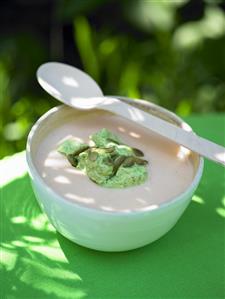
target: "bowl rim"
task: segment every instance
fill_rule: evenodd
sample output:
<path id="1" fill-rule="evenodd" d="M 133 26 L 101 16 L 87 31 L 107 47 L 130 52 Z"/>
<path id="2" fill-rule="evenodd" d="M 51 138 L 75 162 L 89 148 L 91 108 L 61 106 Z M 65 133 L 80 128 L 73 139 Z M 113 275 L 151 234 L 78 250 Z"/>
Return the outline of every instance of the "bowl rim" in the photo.
<path id="1" fill-rule="evenodd" d="M 153 209 L 151 208 L 143 210 L 132 210 L 128 212 L 126 211 L 110 211 L 97 209 L 82 205 L 74 201 L 74 202 L 68 200 L 61 196 L 50 187 L 44 180 L 38 172 L 32 160 L 31 153 L 31 146 L 33 138 L 40 127 L 45 120 L 50 116 L 54 114 L 68 106 L 64 105 L 60 105 L 50 109 L 45 113 L 35 122 L 30 131 L 28 135 L 26 146 L 26 159 L 28 168 L 28 172 L 31 178 L 35 181 L 49 193 L 51 198 L 53 197 L 64 204 L 73 206 L 82 210 L 92 212 L 116 216 L 127 215 L 137 215 L 144 214 L 157 211 L 168 207 L 178 202 L 187 197 L 189 193 L 196 189 L 201 179 L 203 171 L 204 165 L 204 158 L 199 155 L 199 163 L 197 167 L 195 175 L 190 185 L 181 193 L 172 199 L 165 202 L 159 204 Z M 192 131 L 192 128 L 178 116 L 174 113 L 164 108 L 144 100 L 136 100 L 139 101 L 143 104 L 147 103 L 149 108 L 150 106 L 155 110 L 159 110 L 162 114 L 166 114 L 176 121 L 180 123 L 185 123 Z M 68 107 L 72 110 L 74 108 Z"/>

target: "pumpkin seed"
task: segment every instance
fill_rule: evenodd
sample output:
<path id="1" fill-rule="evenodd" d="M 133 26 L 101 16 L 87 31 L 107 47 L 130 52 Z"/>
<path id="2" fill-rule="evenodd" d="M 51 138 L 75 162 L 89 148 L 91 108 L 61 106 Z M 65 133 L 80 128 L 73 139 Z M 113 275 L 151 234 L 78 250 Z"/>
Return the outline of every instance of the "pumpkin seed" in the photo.
<path id="1" fill-rule="evenodd" d="M 126 167 L 131 167 L 135 162 L 135 157 L 131 156 L 128 157 L 127 156 L 123 163 L 123 166 Z"/>
<path id="2" fill-rule="evenodd" d="M 114 161 L 114 166 L 113 171 L 111 177 L 115 175 L 117 172 L 119 168 L 126 158 L 126 156 L 118 156 Z"/>
<path id="3" fill-rule="evenodd" d="M 126 158 L 126 156 L 121 155 L 123 156 L 118 156 L 114 161 L 114 166 L 116 166 L 116 167 L 121 165 L 122 162 L 123 164 L 123 162 Z"/>
<path id="4" fill-rule="evenodd" d="M 67 155 L 67 158 L 71 165 L 75 167 L 77 167 L 78 161 L 77 156 L 70 154 L 71 155 Z"/>
<path id="5" fill-rule="evenodd" d="M 84 147 L 74 152 L 72 155 L 78 156 L 79 154 L 87 150 L 88 148 L 89 150 L 89 146 L 84 146 Z"/>
<path id="6" fill-rule="evenodd" d="M 137 158 L 139 157 L 134 157 L 134 160 L 136 164 L 140 165 L 144 165 L 148 164 L 148 161 L 143 159 Z"/>
<path id="7" fill-rule="evenodd" d="M 132 150 L 136 156 L 141 157 L 145 156 L 144 155 L 144 153 L 140 150 L 136 148 L 132 148 Z"/>
<path id="8" fill-rule="evenodd" d="M 123 163 L 123 166 L 126 167 L 130 167 L 134 165 L 134 164 L 141 165 L 145 165 L 149 162 L 147 160 L 141 159 L 137 157 L 132 156 L 128 156 L 130 157 L 127 157 Z"/>

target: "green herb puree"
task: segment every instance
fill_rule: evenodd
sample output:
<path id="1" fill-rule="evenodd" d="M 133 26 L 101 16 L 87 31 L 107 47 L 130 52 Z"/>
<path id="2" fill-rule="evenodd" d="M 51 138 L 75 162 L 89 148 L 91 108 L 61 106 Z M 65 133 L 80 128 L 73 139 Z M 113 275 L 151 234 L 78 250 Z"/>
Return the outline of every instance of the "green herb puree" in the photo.
<path id="1" fill-rule="evenodd" d="M 113 133 L 104 128 L 89 137 L 94 142 L 94 146 L 90 146 L 87 144 L 76 141 L 72 139 L 67 140 L 59 146 L 58 151 L 62 154 L 66 156 L 71 165 L 85 172 L 92 181 L 101 186 L 111 188 L 123 188 L 138 185 L 144 183 L 148 176 L 148 172 L 147 167 L 148 161 L 143 158 L 144 154 L 139 149 L 133 148 L 123 143 L 121 139 Z"/>

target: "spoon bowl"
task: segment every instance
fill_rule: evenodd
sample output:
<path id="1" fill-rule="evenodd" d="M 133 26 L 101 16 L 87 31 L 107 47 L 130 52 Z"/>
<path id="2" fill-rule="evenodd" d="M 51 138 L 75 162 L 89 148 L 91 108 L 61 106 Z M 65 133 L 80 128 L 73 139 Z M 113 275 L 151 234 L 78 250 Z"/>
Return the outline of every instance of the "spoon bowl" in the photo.
<path id="1" fill-rule="evenodd" d="M 80 104 L 80 109 L 91 109 L 92 106 L 90 102 L 90 98 L 97 97 L 102 97 L 103 93 L 101 89 L 97 83 L 87 74 L 76 68 L 62 63 L 54 62 L 49 62 L 40 66 L 37 71 L 37 79 L 39 83 L 45 91 L 63 103 L 70 106 L 74 107 L 79 100 Z M 98 104 L 98 102 L 95 103 Z"/>

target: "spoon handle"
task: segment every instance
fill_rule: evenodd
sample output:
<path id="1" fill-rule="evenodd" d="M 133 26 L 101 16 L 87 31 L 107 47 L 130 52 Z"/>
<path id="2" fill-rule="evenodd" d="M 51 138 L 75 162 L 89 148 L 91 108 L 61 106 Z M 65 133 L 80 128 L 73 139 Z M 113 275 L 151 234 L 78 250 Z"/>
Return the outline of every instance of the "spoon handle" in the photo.
<path id="1" fill-rule="evenodd" d="M 108 110 L 122 116 L 127 119 L 131 120 L 148 129 L 154 132 L 159 134 L 164 137 L 197 153 L 204 157 L 216 162 L 225 166 L 225 148 L 213 142 L 198 136 L 194 132 L 187 131 L 170 123 L 152 115 L 118 100 L 114 100 L 112 104 L 108 105 L 104 105 L 103 109 Z"/>

